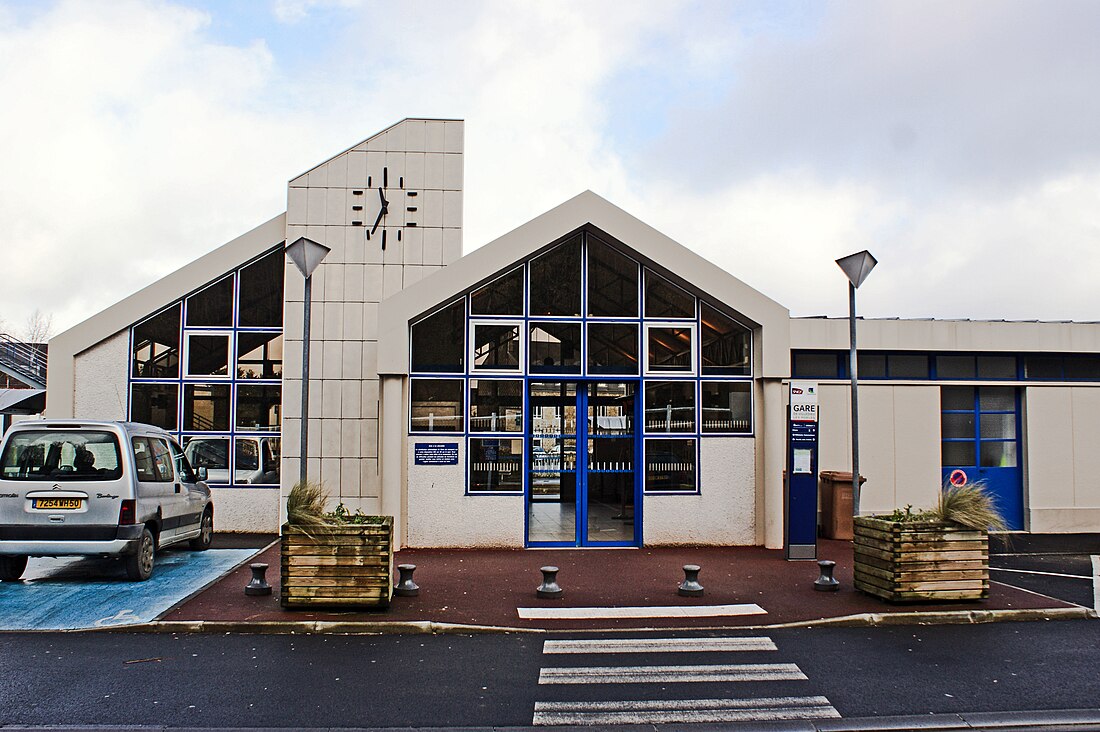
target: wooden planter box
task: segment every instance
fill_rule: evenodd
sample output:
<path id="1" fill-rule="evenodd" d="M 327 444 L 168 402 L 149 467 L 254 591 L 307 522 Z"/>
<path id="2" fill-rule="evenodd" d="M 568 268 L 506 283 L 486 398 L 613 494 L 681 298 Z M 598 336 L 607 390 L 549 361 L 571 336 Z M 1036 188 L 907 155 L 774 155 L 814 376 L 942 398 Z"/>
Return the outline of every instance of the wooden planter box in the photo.
<path id="1" fill-rule="evenodd" d="M 935 522 L 897 522 L 877 517 L 855 517 L 854 522 L 854 585 L 856 589 L 892 602 L 906 602 L 986 599 L 989 591 L 988 532 Z"/>
<path id="2" fill-rule="evenodd" d="M 283 524 L 281 539 L 281 603 L 284 608 L 304 608 L 333 607 L 347 608 L 388 607 L 391 597 L 393 582 L 393 518 L 386 516 L 383 523 L 336 526 L 325 532 L 312 537 L 295 527 Z"/>

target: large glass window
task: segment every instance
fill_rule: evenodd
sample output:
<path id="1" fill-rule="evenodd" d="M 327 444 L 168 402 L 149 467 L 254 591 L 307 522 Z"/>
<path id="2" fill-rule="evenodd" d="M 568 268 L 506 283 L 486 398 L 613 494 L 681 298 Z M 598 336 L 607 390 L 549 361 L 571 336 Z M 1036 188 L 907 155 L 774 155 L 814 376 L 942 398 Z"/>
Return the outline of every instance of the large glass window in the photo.
<path id="1" fill-rule="evenodd" d="M 664 278 L 646 269 L 645 276 L 645 318 L 695 318 L 695 297 L 674 285 Z"/>
<path id="2" fill-rule="evenodd" d="M 411 327 L 411 366 L 413 372 L 430 372 L 461 373 L 464 369 L 465 304 L 463 300 L 458 300 Z"/>
<path id="3" fill-rule="evenodd" d="M 589 235 L 588 240 L 588 315 L 594 317 L 638 317 L 638 289 L 639 265 L 632 259 L 620 253 L 608 245 Z"/>
<path id="4" fill-rule="evenodd" d="M 239 484 L 251 484 L 270 485 L 279 483 L 280 438 L 274 437 L 266 437 L 240 436 L 234 439 L 234 475 L 233 482 Z"/>
<path id="5" fill-rule="evenodd" d="M 700 303 L 701 327 L 701 358 L 702 374 L 751 375 L 751 331 L 724 314 L 704 302 Z"/>
<path id="6" fill-rule="evenodd" d="M 230 438 L 219 436 L 185 437 L 184 453 L 192 467 L 196 469 L 203 468 L 207 470 L 207 483 L 225 484 L 230 482 L 229 450 Z"/>
<path id="7" fill-rule="evenodd" d="M 518 371 L 521 367 L 521 341 L 522 325 L 518 323 L 491 323 L 475 322 L 472 327 L 472 364 L 474 370 Z"/>
<path id="8" fill-rule="evenodd" d="M 181 313 L 180 304 L 176 305 L 133 327 L 132 340 L 132 376 L 136 378 L 179 378 L 181 326 Z"/>
<path id="9" fill-rule="evenodd" d="M 647 371 L 662 373 L 694 373 L 694 326 L 662 324 L 661 325 L 646 325 L 647 363 Z"/>
<path id="10" fill-rule="evenodd" d="M 242 327 L 268 327 L 281 328 L 283 321 L 283 299 L 285 254 L 281 247 L 241 270 L 239 276 L 238 324 Z"/>
<path id="11" fill-rule="evenodd" d="M 187 364 L 186 375 L 203 377 L 212 376 L 229 376 L 230 335 L 226 334 L 188 334 L 187 339 Z"/>
<path id="12" fill-rule="evenodd" d="M 178 402 L 179 384 L 133 383 L 131 389 L 130 420 L 136 422 L 153 425 L 169 431 L 178 430 Z"/>
<path id="13" fill-rule="evenodd" d="M 473 493 L 498 492 L 520 492 L 523 486 L 522 480 L 522 439 L 494 438 L 470 438 L 469 457 L 470 470 L 469 491 Z"/>
<path id="14" fill-rule="evenodd" d="M 638 363 L 638 328 L 637 324 L 613 323 L 599 323 L 589 322 L 588 327 L 588 370 L 590 374 L 612 374 L 635 375 L 639 374 Z"/>
<path id="15" fill-rule="evenodd" d="M 412 432 L 464 432 L 464 411 L 463 399 L 464 381 L 460 379 L 414 379 L 410 379 L 410 427 Z"/>
<path id="16" fill-rule="evenodd" d="M 701 431 L 705 433 L 729 433 L 746 434 L 752 431 L 751 419 L 752 409 L 751 382 L 701 381 Z"/>
<path id="17" fill-rule="evenodd" d="M 470 310 L 473 315 L 523 315 L 523 279 L 524 269 L 521 267 L 498 278 L 471 294 Z"/>
<path id="18" fill-rule="evenodd" d="M 229 276 L 209 286 L 186 299 L 186 326 L 232 327 L 233 323 L 234 277 Z"/>
<path id="19" fill-rule="evenodd" d="M 238 430 L 262 431 L 278 431 L 281 424 L 281 387 L 277 385 L 242 384 L 237 387 L 236 425 Z"/>
<path id="20" fill-rule="evenodd" d="M 523 432 L 523 382 L 519 380 L 470 379 L 470 418 L 469 431 L 474 432 Z"/>
<path id="21" fill-rule="evenodd" d="M 253 262 L 218 279 L 146 321 L 132 327 L 133 360 L 128 419 L 153 424 L 175 433 L 187 447 L 186 459 L 208 469 L 208 481 L 221 484 L 278 484 L 278 432 L 281 425 L 282 329 L 284 250 L 281 244 Z M 248 451 L 240 457 L 259 466 L 233 473 L 233 449 Z M 460 329 L 464 326 L 463 313 L 456 318 Z"/>
<path id="22" fill-rule="evenodd" d="M 280 379 L 282 374 L 283 348 L 283 337 L 281 333 L 261 332 L 239 332 L 237 339 L 237 358 L 236 373 L 238 379 Z"/>
<path id="23" fill-rule="evenodd" d="M 645 491 L 650 492 L 695 492 L 697 488 L 696 455 L 696 442 L 695 438 L 679 439 L 662 439 L 646 438 L 644 442 L 645 446 Z"/>
<path id="24" fill-rule="evenodd" d="M 581 323 L 532 322 L 529 327 L 529 373 L 579 373 L 581 366 Z"/>
<path id="25" fill-rule="evenodd" d="M 695 432 L 695 391 L 696 383 L 693 379 L 683 381 L 650 381 L 645 383 L 645 432 L 650 433 L 673 432 Z"/>
<path id="26" fill-rule="evenodd" d="M 230 431 L 230 386 L 226 384 L 184 384 L 183 413 L 184 417 L 182 429 L 186 431 Z"/>
<path id="27" fill-rule="evenodd" d="M 560 245 L 530 262 L 530 306 L 529 315 L 534 316 L 548 316 L 577 317 L 581 315 L 581 283 L 582 279 L 581 266 L 581 247 L 582 237 L 578 235 L 569 241 Z"/>

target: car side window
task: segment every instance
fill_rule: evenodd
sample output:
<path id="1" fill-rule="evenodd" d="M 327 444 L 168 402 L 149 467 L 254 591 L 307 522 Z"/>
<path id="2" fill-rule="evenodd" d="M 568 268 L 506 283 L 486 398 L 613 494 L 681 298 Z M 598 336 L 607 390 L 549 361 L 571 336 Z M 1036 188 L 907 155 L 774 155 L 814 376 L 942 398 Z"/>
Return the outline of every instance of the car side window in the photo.
<path id="1" fill-rule="evenodd" d="M 152 447 L 153 461 L 156 477 L 153 479 L 158 482 L 173 482 L 174 478 L 174 472 L 172 456 L 167 445 L 163 440 L 150 438 L 149 442 Z"/>
<path id="2" fill-rule="evenodd" d="M 134 457 L 136 475 L 139 481 L 146 482 L 153 482 L 157 480 L 153 457 L 153 452 L 148 439 L 143 437 L 133 437 L 131 441 Z"/>
<path id="3" fill-rule="evenodd" d="M 170 440 L 168 443 L 176 469 L 181 481 L 188 483 L 194 483 L 198 480 L 189 462 L 181 449 L 175 442 Z"/>

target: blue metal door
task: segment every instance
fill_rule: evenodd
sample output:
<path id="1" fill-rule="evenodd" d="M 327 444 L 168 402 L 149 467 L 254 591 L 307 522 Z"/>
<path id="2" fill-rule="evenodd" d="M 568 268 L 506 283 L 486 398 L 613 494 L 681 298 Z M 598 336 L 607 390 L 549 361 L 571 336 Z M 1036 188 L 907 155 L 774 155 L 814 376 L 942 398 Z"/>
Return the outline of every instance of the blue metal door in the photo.
<path id="1" fill-rule="evenodd" d="M 1024 519 L 1022 488 L 1022 475 L 1019 464 L 1020 448 L 1020 391 L 1013 387 L 985 386 L 943 386 L 941 390 L 942 475 L 944 482 L 962 483 L 980 481 L 986 485 L 1010 530 L 1024 530 Z"/>
<path id="2" fill-rule="evenodd" d="M 635 546 L 640 544 L 640 512 L 636 510 L 640 482 L 636 473 L 638 441 L 635 433 L 638 405 L 636 382 L 558 382 L 534 381 L 528 382 L 526 529 L 528 546 Z"/>

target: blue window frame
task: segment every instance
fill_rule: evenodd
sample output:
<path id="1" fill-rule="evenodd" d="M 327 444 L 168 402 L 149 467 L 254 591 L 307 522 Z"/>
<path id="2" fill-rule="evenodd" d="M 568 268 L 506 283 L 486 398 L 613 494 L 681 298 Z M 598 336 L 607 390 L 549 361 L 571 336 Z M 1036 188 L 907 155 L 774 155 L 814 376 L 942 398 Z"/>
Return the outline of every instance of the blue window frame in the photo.
<path id="1" fill-rule="evenodd" d="M 220 486 L 278 487 L 281 451 L 282 325 L 284 247 L 281 243 L 247 263 L 188 294 L 130 328 L 131 367 L 129 371 L 127 418 L 154 424 L 175 435 L 196 467 L 208 467 L 209 483 Z"/>
<path id="2" fill-rule="evenodd" d="M 517 432 L 485 432 L 472 395 L 477 383 L 513 376 L 522 385 L 523 403 L 519 420 L 526 425 L 529 412 L 528 394 L 531 382 L 561 380 L 582 385 L 597 381 L 636 382 L 640 408 L 649 383 L 673 383 L 691 396 L 674 433 L 647 432 L 638 418 L 636 465 L 641 476 L 646 443 L 660 448 L 659 439 L 686 440 L 695 453 L 691 493 L 698 493 L 698 458 L 703 436 L 753 436 L 752 333 L 729 312 L 666 273 L 657 273 L 606 238 L 582 230 L 562 238 L 522 263 L 511 265 L 410 325 L 410 435 L 438 434 L 438 428 L 416 418 L 426 402 L 411 395 L 425 382 L 439 379 L 456 396 L 448 401 L 467 416 L 464 422 L 452 413 L 446 419 L 462 428 L 449 433 L 465 439 L 467 460 L 467 495 L 529 493 L 529 469 L 518 486 L 490 470 L 474 469 L 473 464 L 490 465 L 492 461 L 470 457 L 492 449 L 493 438 L 511 439 Z M 506 361 L 492 357 L 492 328 L 518 326 L 518 349 L 504 350 Z M 649 368 L 653 336 L 690 341 L 688 357 L 666 343 L 656 368 Z M 679 476 L 676 489 L 645 492 L 686 494 Z M 590 286 L 608 289 L 592 304 Z M 444 346 L 462 357 L 435 357 Z M 475 328 L 478 340 L 489 344 L 474 354 Z M 475 357 L 489 361 L 488 368 L 474 368 Z M 593 336 L 599 343 L 598 353 L 593 351 Z M 526 466 L 532 455 L 520 457 Z M 708 401 L 703 405 L 704 383 Z"/>

